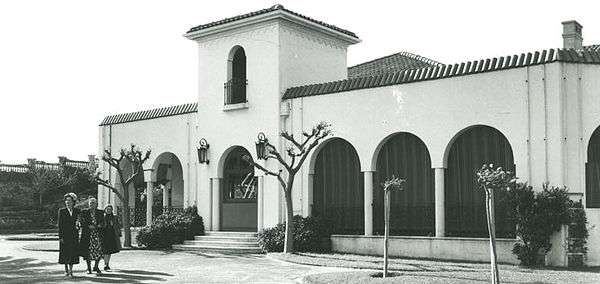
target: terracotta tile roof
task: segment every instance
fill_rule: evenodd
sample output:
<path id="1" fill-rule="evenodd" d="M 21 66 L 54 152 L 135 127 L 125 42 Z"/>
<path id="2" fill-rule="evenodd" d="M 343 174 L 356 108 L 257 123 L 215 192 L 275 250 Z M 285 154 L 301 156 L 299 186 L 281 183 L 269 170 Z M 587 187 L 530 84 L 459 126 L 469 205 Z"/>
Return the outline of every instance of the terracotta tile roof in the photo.
<path id="1" fill-rule="evenodd" d="M 280 10 L 301 18 L 307 20 L 325 27 L 347 35 L 357 38 L 356 34 L 352 32 L 338 27 L 333 25 L 328 24 L 286 9 L 281 5 L 277 4 L 269 8 L 256 11 L 245 14 L 216 21 L 194 27 L 189 30 L 186 34 L 188 34 L 220 25 L 233 22 L 244 19 L 256 16 L 261 15 Z"/>
<path id="2" fill-rule="evenodd" d="M 600 64 L 600 51 L 591 50 L 587 49 L 582 51 L 578 51 L 573 49 L 549 49 L 547 50 L 539 51 L 503 57 L 483 59 L 478 61 L 464 62 L 451 65 L 444 65 L 406 70 L 366 77 L 350 78 L 343 80 L 288 88 L 285 92 L 283 99 L 289 99 L 335 93 L 361 89 L 380 87 L 414 82 L 439 79 L 493 71 L 502 70 L 555 62 L 565 62 L 591 64 Z"/>
<path id="3" fill-rule="evenodd" d="M 595 45 L 584 46 L 583 49 L 583 50 L 588 51 L 600 51 L 600 44 L 597 44 Z"/>
<path id="4" fill-rule="evenodd" d="M 409 69 L 416 69 L 424 67 L 440 66 L 442 63 L 417 55 L 407 52 L 401 52 L 383 57 L 359 64 L 348 68 L 348 78 L 363 77 L 396 72 Z"/>
<path id="5" fill-rule="evenodd" d="M 169 116 L 178 115 L 197 112 L 198 103 L 190 103 L 186 104 L 172 106 L 148 110 L 106 116 L 100 124 L 100 126 L 107 125 L 123 123 L 135 121 L 145 120 Z"/>

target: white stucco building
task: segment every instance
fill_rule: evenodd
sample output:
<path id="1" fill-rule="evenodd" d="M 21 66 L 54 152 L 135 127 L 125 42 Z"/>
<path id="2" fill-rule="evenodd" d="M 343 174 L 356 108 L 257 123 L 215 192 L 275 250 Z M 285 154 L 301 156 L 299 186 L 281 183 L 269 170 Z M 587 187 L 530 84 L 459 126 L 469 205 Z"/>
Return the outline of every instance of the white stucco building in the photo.
<path id="1" fill-rule="evenodd" d="M 347 67 L 347 47 L 361 40 L 353 33 L 277 6 L 192 28 L 184 35 L 198 46 L 199 92 L 197 101 L 189 104 L 108 116 L 100 125 L 99 153 L 108 148 L 115 151 L 132 143 L 153 150 L 146 167 L 154 169 L 151 182 L 166 185 L 162 206 L 181 207 L 196 205 L 208 230 L 257 231 L 284 221 L 284 200 L 277 180 L 245 164 L 239 157 L 249 153 L 256 162 L 255 142 L 260 131 L 282 150 L 287 146 L 277 135 L 284 129 L 298 136 L 322 120 L 331 123 L 334 134 L 313 152 L 294 184 L 294 213 L 304 215 L 318 215 L 333 221 L 333 246 L 335 250 L 374 254 L 380 253 L 378 234 L 382 231 L 382 195 L 379 183 L 393 173 L 408 178 L 407 190 L 393 196 L 393 237 L 391 252 L 399 255 L 484 261 L 488 259 L 483 193 L 475 189 L 473 174 L 484 163 L 492 163 L 514 170 L 519 178 L 539 189 L 544 182 L 568 187 L 574 198 L 583 200 L 590 224 L 588 265 L 600 265 L 600 45 L 582 45 L 581 27 L 576 21 L 563 22 L 564 47 L 455 64 L 445 64 L 417 55 L 401 52 L 351 67 Z M 517 263 L 511 252 L 515 228 L 503 220 L 503 213 L 499 212 L 498 234 L 507 238 L 499 242 L 500 261 Z M 565 265 L 565 236 L 557 234 L 549 259 L 550 264 Z M 200 138 L 208 141 L 208 163 L 199 163 L 198 151 Z M 117 202 L 108 190 L 99 190 L 100 203 Z M 276 161 L 261 162 L 270 169 L 277 170 Z M 110 176 L 107 165 L 101 165 L 106 176 Z M 139 188 L 146 187 L 140 179 Z"/>

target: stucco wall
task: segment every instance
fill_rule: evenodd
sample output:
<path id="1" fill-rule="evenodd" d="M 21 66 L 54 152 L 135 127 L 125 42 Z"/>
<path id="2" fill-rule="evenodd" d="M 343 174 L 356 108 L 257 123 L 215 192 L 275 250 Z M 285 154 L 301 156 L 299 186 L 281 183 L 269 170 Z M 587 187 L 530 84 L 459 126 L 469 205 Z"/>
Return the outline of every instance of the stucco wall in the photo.
<path id="1" fill-rule="evenodd" d="M 389 238 L 388 256 L 439 259 L 465 261 L 490 262 L 489 247 L 489 240 L 477 238 L 445 238 L 423 237 L 403 237 L 393 236 Z M 331 238 L 333 251 L 345 253 L 353 253 L 369 255 L 383 255 L 383 238 L 380 236 L 355 236 L 333 235 Z M 496 239 L 497 259 L 499 263 L 519 264 L 518 259 L 510 252 L 516 240 L 504 239 Z"/>
<path id="2" fill-rule="evenodd" d="M 183 182 L 183 190 L 174 194 L 173 198 L 174 202 L 181 203 L 185 205 L 193 205 L 196 201 L 193 191 L 187 188 L 194 188 L 195 180 L 193 173 L 196 167 L 195 146 L 193 141 L 195 117 L 196 113 L 145 120 L 126 123 L 110 125 L 100 127 L 100 149 L 110 149 L 116 156 L 121 148 L 128 148 L 133 143 L 144 151 L 149 148 L 152 152 L 149 160 L 145 162 L 144 167 L 151 168 L 158 165 L 156 159 L 164 153 L 173 153 L 181 163 L 181 169 L 175 169 L 174 174 L 181 174 L 183 180 L 188 182 Z M 99 196 L 100 207 L 109 202 L 108 197 L 108 189 L 100 189 Z M 107 163 L 100 163 L 105 178 L 109 176 Z M 114 170 L 111 174 L 111 180 L 115 181 L 117 177 Z M 112 193 L 110 202 L 115 203 L 115 197 Z"/>

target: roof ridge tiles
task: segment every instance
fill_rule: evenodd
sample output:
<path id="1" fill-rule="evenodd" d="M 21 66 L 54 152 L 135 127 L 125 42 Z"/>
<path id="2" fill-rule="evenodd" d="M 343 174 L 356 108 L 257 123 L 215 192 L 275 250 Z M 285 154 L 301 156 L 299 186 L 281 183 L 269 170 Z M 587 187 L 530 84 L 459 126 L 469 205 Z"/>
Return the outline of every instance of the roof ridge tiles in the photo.
<path id="1" fill-rule="evenodd" d="M 111 115 L 105 117 L 100 124 L 100 126 L 130 122 L 170 116 L 190 113 L 197 112 L 198 103 L 185 103 L 187 104 L 182 104 L 170 106 L 138 111 Z"/>
<path id="2" fill-rule="evenodd" d="M 356 34 L 350 31 L 312 18 L 287 9 L 283 5 L 277 4 L 267 8 L 263 9 L 219 20 L 196 26 L 187 31 L 186 34 L 194 33 L 195 32 L 213 27 L 229 23 L 248 18 L 269 13 L 277 11 L 283 11 L 292 15 L 314 23 L 320 25 L 324 27 L 344 34 L 355 38 L 359 38 Z"/>
<path id="3" fill-rule="evenodd" d="M 413 82 L 460 76 L 479 73 L 523 67 L 556 62 L 562 62 L 592 64 L 600 64 L 600 45 L 596 46 L 587 46 L 580 50 L 559 48 L 539 50 L 532 52 L 483 59 L 450 64 L 440 64 L 364 76 L 348 78 L 342 81 L 339 88 L 324 88 L 328 82 L 303 86 L 297 86 L 287 89 L 284 94 L 283 99 L 287 99 L 341 92 L 359 89 L 372 88 L 391 85 Z M 380 58 L 370 62 L 399 54 L 397 53 L 392 55 Z M 314 89 L 323 90 L 315 93 Z M 386 79 L 389 75 L 390 79 Z"/>

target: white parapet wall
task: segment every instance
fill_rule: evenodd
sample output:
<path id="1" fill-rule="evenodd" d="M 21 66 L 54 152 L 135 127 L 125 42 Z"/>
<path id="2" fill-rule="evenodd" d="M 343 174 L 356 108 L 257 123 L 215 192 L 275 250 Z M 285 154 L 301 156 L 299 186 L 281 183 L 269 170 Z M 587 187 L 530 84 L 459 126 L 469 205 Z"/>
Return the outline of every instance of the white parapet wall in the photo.
<path id="1" fill-rule="evenodd" d="M 389 256 L 417 258 L 424 258 L 463 261 L 486 262 L 490 262 L 489 245 L 489 240 L 485 238 L 435 237 L 401 236 L 391 236 L 389 239 Z M 331 236 L 332 248 L 334 252 L 370 255 L 383 255 L 383 236 L 334 235 Z M 519 262 L 515 255 L 511 252 L 516 239 L 497 239 L 496 243 L 498 259 L 499 263 L 518 264 Z"/>

